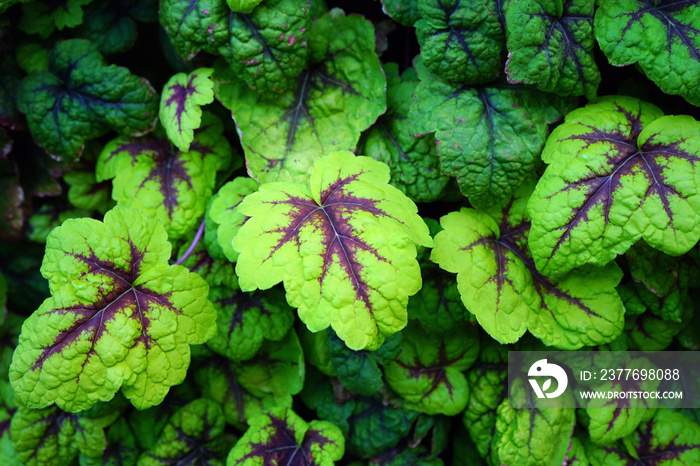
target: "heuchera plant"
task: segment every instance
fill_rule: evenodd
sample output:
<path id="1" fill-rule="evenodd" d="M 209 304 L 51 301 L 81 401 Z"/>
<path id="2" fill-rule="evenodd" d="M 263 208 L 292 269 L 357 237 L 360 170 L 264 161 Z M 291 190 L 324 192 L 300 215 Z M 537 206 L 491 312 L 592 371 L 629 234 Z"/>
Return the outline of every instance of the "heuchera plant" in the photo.
<path id="1" fill-rule="evenodd" d="M 554 403 L 544 408 L 512 408 L 507 399 L 508 350 L 562 350 L 700 350 L 700 86 L 700 1 L 627 0 L 392 0 L 351 2 L 325 0 L 4 0 L 0 8 L 0 465 L 448 465 L 700 465 L 699 410 L 669 410 L 644 399 L 613 406 L 601 400 L 578 410 Z M 655 391 L 657 382 L 645 381 L 638 386 Z M 513 395 L 529 389 L 516 381 Z"/>

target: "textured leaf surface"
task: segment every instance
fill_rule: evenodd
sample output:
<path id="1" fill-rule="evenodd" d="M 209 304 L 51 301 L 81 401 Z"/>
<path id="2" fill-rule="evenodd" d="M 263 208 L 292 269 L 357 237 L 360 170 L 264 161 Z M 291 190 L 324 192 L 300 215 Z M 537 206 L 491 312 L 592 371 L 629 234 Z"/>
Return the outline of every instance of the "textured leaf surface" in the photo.
<path id="1" fill-rule="evenodd" d="M 359 458 L 368 459 L 392 448 L 409 436 L 410 431 L 418 415 L 416 411 L 406 410 L 384 405 L 381 400 L 377 400 L 366 398 L 356 398 L 355 409 L 352 416 L 348 421 L 350 425 L 350 432 L 348 438 L 348 451 Z"/>
<path id="2" fill-rule="evenodd" d="M 392 19 L 405 26 L 413 26 L 420 18 L 420 14 L 418 6 L 420 2 L 419 0 L 382 0 L 383 11 L 392 18 Z"/>
<path id="3" fill-rule="evenodd" d="M 217 260 L 210 256 L 202 241 L 200 241 L 181 264 L 191 272 L 194 272 L 201 276 L 208 283 L 210 287 L 226 287 L 231 291 L 239 289 L 238 282 L 238 278 L 235 273 L 235 265 L 227 260 Z M 196 233 L 192 232 L 186 239 L 177 254 L 177 257 L 184 257 L 184 255 L 190 247 Z"/>
<path id="4" fill-rule="evenodd" d="M 200 107 L 214 101 L 213 84 L 211 77 L 214 70 L 210 68 L 200 68 L 189 74 L 179 73 L 170 78 L 165 85 L 161 96 L 159 116 L 169 140 L 182 152 L 188 152 L 194 137 L 194 130 L 200 127 L 201 123 L 202 112 Z"/>
<path id="5" fill-rule="evenodd" d="M 246 13 L 250 13 L 257 5 L 261 3 L 262 0 L 227 0 L 227 3 L 231 9 L 236 12 Z"/>
<path id="6" fill-rule="evenodd" d="M 138 458 L 138 451 L 134 435 L 124 418 L 120 418 L 113 424 L 109 428 L 106 435 L 106 446 L 101 457 L 92 457 L 81 454 L 80 461 L 80 466 L 135 466 Z"/>
<path id="7" fill-rule="evenodd" d="M 170 248 L 165 231 L 156 221 L 147 219 L 137 212 L 117 207 L 106 214 L 104 223 L 90 219 L 69 220 L 50 234 L 41 273 L 48 279 L 52 295 L 25 321 L 19 343 L 14 355 L 10 378 L 15 391 L 26 405 L 37 408 L 55 403 L 64 410 L 77 411 L 88 408 L 100 400 L 109 401 L 120 388 L 136 407 L 143 409 L 161 402 L 171 386 L 182 382 L 189 364 L 190 344 L 200 344 L 215 335 L 215 309 L 207 299 L 208 287 L 203 279 L 181 267 L 168 265 Z"/>
<path id="8" fill-rule="evenodd" d="M 421 48 L 421 54 L 428 70 L 446 80 L 466 84 L 480 84 L 495 80 L 501 69 L 500 53 L 505 41 L 499 18 L 501 2 L 493 0 L 474 0 L 470 1 L 452 0 L 425 0 L 417 3 L 421 18 L 415 24 L 417 37 Z"/>
<path id="9" fill-rule="evenodd" d="M 215 96 L 228 108 L 232 110 L 245 152 L 249 174 L 261 183 L 271 181 L 306 181 L 314 159 L 335 150 L 354 150 L 361 132 L 369 127 L 386 109 L 385 90 L 386 82 L 374 49 L 374 35 L 372 26 L 368 21 L 356 15 L 346 16 L 339 10 L 334 10 L 315 21 L 309 28 L 310 67 L 297 77 L 296 87 L 272 99 L 267 99 L 252 91 L 229 70 L 215 65 Z"/>
<path id="10" fill-rule="evenodd" d="M 403 341 L 401 352 L 396 360 L 385 369 L 386 380 L 390 387 L 405 400 L 407 408 L 431 414 L 456 415 L 465 409 L 469 396 L 469 388 L 463 372 L 476 360 L 479 348 L 477 332 L 471 327 L 457 327 L 452 331 L 438 336 L 429 334 L 413 321 L 402 333 Z"/>
<path id="11" fill-rule="evenodd" d="M 59 158 L 74 159 L 82 152 L 84 142 L 102 135 L 113 129 L 123 134 L 136 135 L 144 134 L 152 129 L 157 115 L 157 95 L 147 80 L 133 75 L 125 68 L 114 65 L 105 65 L 102 57 L 87 40 L 73 39 L 57 43 L 49 54 L 49 71 L 31 73 L 22 82 L 18 91 L 18 107 L 26 115 L 29 128 L 35 140 L 50 153 Z"/>
<path id="12" fill-rule="evenodd" d="M 417 214 L 415 205 L 395 188 L 386 184 L 389 179 L 388 166 L 366 157 L 357 157 L 344 150 L 318 159 L 311 172 L 309 186 L 290 183 L 265 183 L 258 192 L 248 195 L 237 209 L 243 214 L 251 217 L 238 232 L 233 244 L 240 253 L 236 268 L 243 291 L 268 288 L 284 280 L 288 303 L 298 308 L 299 316 L 311 331 L 318 331 L 331 326 L 350 349 L 377 349 L 385 337 L 405 327 L 408 296 L 415 294 L 421 287 L 419 267 L 415 257 L 415 243 L 432 246 L 427 226 Z"/>
<path id="13" fill-rule="evenodd" d="M 582 346 L 608 343 L 622 332 L 624 308 L 615 290 L 622 277 L 621 271 L 614 263 L 604 269 L 588 269 L 576 270 L 556 281 L 538 272 L 528 251 L 526 242 L 530 227 L 526 212 L 528 195 L 532 188 L 531 183 L 522 187 L 510 203 L 501 208 L 494 208 L 490 213 L 464 208 L 459 212 L 450 213 L 440 220 L 444 230 L 435 236 L 436 246 L 431 257 L 443 269 L 457 274 L 458 287 L 465 306 L 474 313 L 481 326 L 494 338 L 502 343 L 514 343 L 528 330 L 546 344 L 565 349 L 576 349 Z"/>
<path id="14" fill-rule="evenodd" d="M 217 170 L 228 164 L 231 157 L 230 145 L 222 133 L 223 127 L 220 119 L 205 113 L 203 125 L 195 132 L 195 139 L 187 153 L 173 147 L 165 137 L 152 136 L 136 139 L 120 137 L 107 144 L 100 155 L 96 171 L 97 180 L 102 181 L 113 178 L 113 199 L 121 206 L 140 210 L 159 220 L 165 227 L 170 239 L 177 239 L 194 229 L 201 220 L 215 186 Z"/>
<path id="15" fill-rule="evenodd" d="M 414 101 L 409 114 L 413 133 L 422 134 L 435 132 L 442 173 L 456 177 L 461 190 L 475 207 L 485 208 L 507 200 L 513 193 L 534 171 L 548 134 L 548 124 L 559 119 L 568 105 L 566 100 L 534 90 L 504 85 L 495 85 L 487 87 L 455 87 L 421 71 L 420 63 L 415 64 L 421 80 L 414 93 Z"/>
<path id="16" fill-rule="evenodd" d="M 414 70 L 407 70 L 399 76 L 398 67 L 395 63 L 384 64 L 383 68 L 387 78 L 387 113 L 381 116 L 373 126 L 365 133 L 361 153 L 376 159 L 389 165 L 391 172 L 391 184 L 401 190 L 416 202 L 432 202 L 441 198 L 449 181 L 449 177 L 442 174 L 433 135 L 414 136 L 410 130 L 408 116 L 413 94 L 418 82 Z"/>
<path id="17" fill-rule="evenodd" d="M 700 6 L 696 0 L 687 0 L 675 2 L 652 2 L 645 0 L 624 0 L 620 1 L 601 1 L 595 15 L 594 26 L 596 38 L 602 50 L 613 65 L 619 66 L 638 63 L 646 75 L 652 80 L 666 93 L 681 95 L 694 105 L 700 105 L 700 90 L 697 85 L 700 75 Z"/>
<path id="18" fill-rule="evenodd" d="M 46 38 L 56 29 L 73 28 L 83 22 L 83 7 L 93 0 L 40 0 L 32 2 L 30 5 L 22 5 L 23 15 L 19 23 L 19 27 L 25 32 L 29 34 L 38 34 L 42 37 Z"/>
<path id="19" fill-rule="evenodd" d="M 238 257 L 238 253 L 232 246 L 233 239 L 247 218 L 246 216 L 238 212 L 236 208 L 245 196 L 258 190 L 258 184 L 253 179 L 245 177 L 239 177 L 221 187 L 211 199 L 207 212 L 207 226 L 204 239 L 210 253 L 215 257 L 226 258 L 234 263 Z"/>
<path id="20" fill-rule="evenodd" d="M 651 246 L 673 256 L 685 253 L 696 244 L 700 236 L 700 123 L 688 116 L 663 116 L 658 108 L 633 98 L 617 96 L 605 99 L 570 113 L 565 122 L 552 133 L 542 154 L 543 159 L 548 165 L 527 207 L 533 219 L 529 245 L 538 269 L 547 275 L 559 275 L 585 263 L 604 265 L 626 250 L 642 237 Z"/>
<path id="21" fill-rule="evenodd" d="M 275 408 L 250 420 L 250 427 L 229 454 L 227 461 L 227 466 L 250 466 L 262 464 L 276 464 L 293 466 L 320 465 L 331 465 L 343 456 L 345 447 L 345 440 L 339 429 L 329 422 L 315 420 L 307 423 L 290 409 L 284 408 Z"/>
<path id="22" fill-rule="evenodd" d="M 593 34 L 593 20 L 594 0 L 521 0 L 512 3 L 506 10 L 506 28 L 509 57 L 505 67 L 509 82 L 523 82 L 536 85 L 541 90 L 562 95 L 584 95 L 591 100 L 595 100 L 601 77 L 593 56 L 594 39 Z"/>

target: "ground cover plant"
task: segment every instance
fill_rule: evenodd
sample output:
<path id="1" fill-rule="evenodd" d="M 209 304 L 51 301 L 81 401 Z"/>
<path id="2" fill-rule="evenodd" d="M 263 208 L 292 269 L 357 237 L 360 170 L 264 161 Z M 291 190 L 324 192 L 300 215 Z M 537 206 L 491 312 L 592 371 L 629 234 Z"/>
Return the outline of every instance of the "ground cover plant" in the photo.
<path id="1" fill-rule="evenodd" d="M 517 409 L 508 404 L 506 377 L 508 350 L 700 350 L 700 317 L 696 315 L 700 284 L 700 1 L 599 0 L 366 0 L 362 2 L 310 0 L 5 0 L 0 9 L 0 464 L 445 465 L 700 465 L 700 411 L 638 406 Z"/>

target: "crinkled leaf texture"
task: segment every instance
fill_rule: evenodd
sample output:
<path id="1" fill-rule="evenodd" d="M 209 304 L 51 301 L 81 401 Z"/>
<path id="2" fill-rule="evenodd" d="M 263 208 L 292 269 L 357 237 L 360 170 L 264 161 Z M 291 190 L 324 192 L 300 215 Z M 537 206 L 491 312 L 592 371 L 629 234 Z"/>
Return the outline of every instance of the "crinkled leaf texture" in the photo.
<path id="1" fill-rule="evenodd" d="M 157 115 L 158 105 L 155 91 L 147 80 L 131 74 L 128 69 L 114 65 L 105 65 L 102 57 L 88 40 L 73 39 L 57 43 L 49 54 L 49 71 L 33 72 L 23 80 L 18 91 L 17 103 L 20 110 L 26 115 L 29 128 L 36 142 L 59 159 L 75 160 L 82 152 L 85 141 L 105 134 L 111 129 L 127 135 L 139 135 L 152 131 Z"/>
<path id="2" fill-rule="evenodd" d="M 384 369 L 388 385 L 405 400 L 406 408 L 432 414 L 456 415 L 465 409 L 469 396 L 469 387 L 463 372 L 476 360 L 479 349 L 479 342 L 476 330 L 472 327 L 459 326 L 452 330 L 441 335 L 429 334 L 414 321 L 402 332 L 403 340 L 401 352 L 396 360 Z"/>
<path id="3" fill-rule="evenodd" d="M 237 12 L 246 13 L 250 13 L 257 5 L 261 3 L 262 0 L 227 0 L 227 4 L 228 4 L 232 11 Z"/>
<path id="4" fill-rule="evenodd" d="M 220 188 L 210 201 L 206 215 L 206 225 L 204 241 L 210 254 L 215 258 L 224 259 L 234 262 L 238 259 L 238 253 L 232 246 L 233 239 L 247 218 L 236 210 L 237 205 L 248 195 L 258 190 L 258 185 L 256 181 L 247 177 L 237 177 Z"/>
<path id="5" fill-rule="evenodd" d="M 39 0 L 22 6 L 23 15 L 19 23 L 19 28 L 29 34 L 37 34 L 44 38 L 48 37 L 57 29 L 72 28 L 79 25 L 83 22 L 83 7 L 93 0 Z"/>
<path id="6" fill-rule="evenodd" d="M 467 84 L 481 84 L 494 80 L 501 70 L 501 50 L 505 41 L 499 18 L 502 2 L 494 0 L 423 0 L 418 3 L 418 8 L 421 18 L 415 23 L 416 33 L 421 49 L 421 54 L 428 69 L 433 73 L 448 81 Z"/>
<path id="7" fill-rule="evenodd" d="M 657 107 L 631 97 L 613 96 L 569 113 L 565 122 L 553 131 L 542 153 L 543 162 L 549 163 L 530 200 L 528 207 L 532 220 L 529 246 L 538 269 L 547 275 L 559 275 L 586 263 L 605 265 L 642 238 L 651 246 L 671 255 L 680 255 L 690 250 L 700 237 L 700 123 L 688 116 L 663 116 Z"/>
<path id="8" fill-rule="evenodd" d="M 679 94 L 696 106 L 700 105 L 700 88 L 697 83 L 700 79 L 700 6 L 696 0 L 688 0 L 673 2 L 666 1 L 630 0 L 606 0 L 601 2 L 595 14 L 594 25 L 595 36 L 601 48 L 612 65 L 620 66 L 638 63 L 646 75 L 668 94 Z"/>
<path id="9" fill-rule="evenodd" d="M 442 268 L 457 275 L 458 288 L 465 306 L 474 313 L 481 326 L 494 338 L 502 343 L 514 343 L 528 330 L 546 344 L 565 349 L 576 349 L 586 345 L 598 345 L 612 341 L 621 333 L 624 322 L 624 307 L 615 289 L 622 278 L 621 270 L 613 263 L 602 269 L 588 268 L 574 271 L 558 280 L 545 276 L 537 270 L 527 248 L 527 237 L 531 226 L 525 213 L 532 182 L 522 187 L 511 201 L 502 208 L 494 208 L 489 213 L 467 208 L 448 214 L 440 220 L 444 230 L 435 236 L 436 245 L 431 257 Z"/>
<path id="10" fill-rule="evenodd" d="M 275 464 L 294 466 L 306 466 L 316 465 L 331 466 L 343 456 L 345 448 L 345 440 L 339 428 L 330 422 L 315 420 L 308 423 L 288 408 L 273 408 L 268 413 L 257 416 L 250 420 L 250 427 L 231 451 L 227 460 L 227 466 L 247 466 Z"/>
<path id="11" fill-rule="evenodd" d="M 309 53 L 307 34 L 311 19 L 308 13 L 309 2 L 292 0 L 267 0 L 245 14 L 231 10 L 224 0 L 163 0 L 160 6 L 160 22 L 166 30 L 177 53 L 189 60 L 201 50 L 223 57 L 234 74 L 245 83 L 247 89 L 273 98 L 294 87 L 296 78 L 306 65 Z"/>
<path id="12" fill-rule="evenodd" d="M 202 126 L 195 131 L 195 140 L 189 146 L 189 151 L 183 152 L 173 147 L 165 137 L 153 135 L 137 139 L 122 137 L 113 140 L 106 145 L 100 155 L 96 169 L 97 180 L 102 181 L 113 178 L 113 197 L 118 205 L 142 211 L 159 220 L 165 227 L 170 239 L 177 239 L 194 230 L 202 218 L 216 183 L 216 172 L 227 165 L 231 158 L 231 147 L 222 133 L 224 127 L 218 117 L 205 113 Z"/>
<path id="13" fill-rule="evenodd" d="M 63 410 L 78 411 L 89 408 L 97 402 L 111 400 L 120 388 L 137 408 L 143 409 L 161 402 L 171 386 L 184 381 L 190 358 L 190 344 L 202 344 L 216 333 L 216 310 L 207 298 L 208 286 L 199 276 L 180 266 L 167 265 L 171 250 L 165 231 L 157 221 L 148 219 L 136 211 L 117 207 L 105 215 L 104 223 L 91 219 L 68 220 L 49 235 L 41 272 L 48 280 L 52 295 L 25 321 L 10 369 L 10 378 L 14 391 L 28 407 L 39 408 L 55 403 Z"/>
<path id="14" fill-rule="evenodd" d="M 523 82 L 536 85 L 541 90 L 562 95 L 584 95 L 591 100 L 595 100 L 601 77 L 593 56 L 594 39 L 593 34 L 593 20 L 594 0 L 521 0 L 512 3 L 506 10 L 506 22 L 507 44 L 509 55 L 506 67 L 509 82 Z"/>
<path id="15" fill-rule="evenodd" d="M 272 99 L 267 99 L 252 91 L 229 70 L 215 64 L 215 95 L 232 113 L 237 125 L 246 157 L 248 173 L 262 183 L 270 181 L 307 181 L 310 169 L 315 159 L 335 150 L 354 150 L 362 131 L 368 128 L 386 110 L 386 81 L 374 48 L 374 33 L 371 23 L 358 15 L 345 16 L 341 10 L 333 10 L 309 25 L 310 67 L 298 76 L 296 87 Z"/>
<path id="16" fill-rule="evenodd" d="M 413 26 L 420 18 L 419 6 L 420 0 L 382 0 L 383 11 L 395 21 L 405 26 Z"/>
<path id="17" fill-rule="evenodd" d="M 549 124 L 558 120 L 570 106 L 568 99 L 542 93 L 535 89 L 497 83 L 482 87 L 452 85 L 428 73 L 418 59 L 413 62 L 421 80 L 414 93 L 414 102 L 409 113 L 413 134 L 422 134 L 435 132 L 441 172 L 456 177 L 461 191 L 476 208 L 487 208 L 510 198 L 514 192 L 535 170 L 549 131 Z"/>
<path id="18" fill-rule="evenodd" d="M 318 159 L 312 168 L 308 185 L 280 182 L 263 184 L 259 191 L 246 197 L 237 209 L 240 213 L 252 217 L 242 226 L 234 240 L 233 246 L 240 253 L 236 269 L 242 290 L 267 289 L 283 280 L 288 302 L 298 310 L 301 319 L 313 333 L 331 326 L 350 349 L 377 349 L 385 338 L 406 326 L 408 298 L 421 288 L 420 270 L 416 258 L 416 244 L 432 247 L 433 243 L 426 225 L 418 215 L 416 206 L 398 190 L 388 184 L 389 170 L 387 166 L 367 157 L 356 157 L 348 151 L 339 151 Z"/>
<path id="19" fill-rule="evenodd" d="M 181 152 L 188 152 L 194 137 L 194 130 L 200 127 L 202 114 L 201 106 L 211 103 L 214 99 L 212 75 L 214 70 L 210 68 L 200 68 L 189 74 L 179 73 L 171 77 L 164 87 L 161 97 L 159 117 L 169 139 Z"/>
<path id="20" fill-rule="evenodd" d="M 80 466 L 136 466 L 138 458 L 138 449 L 136 445 L 136 439 L 125 418 L 121 417 L 113 424 L 109 428 L 106 435 L 106 446 L 102 455 L 98 457 L 87 456 L 81 452 L 80 459 Z"/>

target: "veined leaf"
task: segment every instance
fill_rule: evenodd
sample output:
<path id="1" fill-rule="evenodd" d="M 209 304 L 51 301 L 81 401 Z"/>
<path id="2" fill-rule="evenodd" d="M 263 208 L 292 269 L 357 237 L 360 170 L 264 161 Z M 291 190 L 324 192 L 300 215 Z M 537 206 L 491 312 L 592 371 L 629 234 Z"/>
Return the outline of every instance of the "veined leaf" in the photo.
<path id="1" fill-rule="evenodd" d="M 102 455 L 98 457 L 87 456 L 81 453 L 80 458 L 80 466 L 136 466 L 138 455 L 135 436 L 124 418 L 120 418 L 113 424 L 109 428 L 106 435 L 106 446 Z"/>
<path id="2" fill-rule="evenodd" d="M 27 406 L 40 409 L 53 403 L 68 411 L 78 411 L 89 408 L 97 402 L 111 400 L 120 387 L 136 407 L 143 409 L 161 402 L 171 386 L 183 382 L 190 358 L 190 344 L 202 344 L 216 333 L 214 307 L 207 299 L 208 287 L 203 279 L 180 266 L 169 266 L 170 248 L 165 231 L 157 221 L 146 218 L 136 211 L 116 207 L 105 215 L 104 223 L 91 219 L 68 220 L 49 235 L 41 272 L 48 280 L 52 295 L 25 322 L 10 370 L 10 379 L 14 390 Z"/>
<path id="3" fill-rule="evenodd" d="M 195 132 L 195 141 L 189 145 L 189 152 L 184 152 L 174 148 L 165 137 L 151 136 L 141 139 L 119 137 L 106 145 L 99 157 L 96 171 L 97 181 L 113 178 L 113 197 L 118 205 L 147 212 L 163 224 L 171 239 L 180 238 L 195 228 L 203 216 L 216 182 L 216 171 L 228 164 L 231 158 L 231 148 L 223 133 L 223 126 L 220 120 L 212 115 L 205 113 L 203 125 Z"/>
<path id="4" fill-rule="evenodd" d="M 647 244 L 668 254 L 677 255 L 685 253 L 695 245 L 700 236 L 700 123 L 688 116 L 665 116 L 654 106 L 630 97 L 609 97 L 569 113 L 564 123 L 555 129 L 543 150 L 542 159 L 549 164 L 530 200 L 528 208 L 533 220 L 529 244 L 537 268 L 547 275 L 559 275 L 586 263 L 601 265 L 608 263 L 643 237 Z"/>
<path id="5" fill-rule="evenodd" d="M 520 0 L 511 3 L 506 10 L 506 28 L 509 57 L 505 67 L 509 82 L 523 82 L 536 85 L 541 90 L 562 95 L 584 95 L 591 100 L 595 100 L 601 77 L 593 57 L 593 20 L 594 0 Z"/>
<path id="6" fill-rule="evenodd" d="M 356 15 L 346 16 L 339 10 L 333 10 L 317 20 L 309 28 L 310 68 L 298 75 L 296 87 L 272 99 L 267 99 L 252 91 L 227 67 L 215 65 L 215 96 L 231 111 L 236 122 L 246 156 L 247 166 L 250 175 L 261 183 L 272 181 L 306 182 L 314 160 L 332 151 L 354 149 L 362 131 L 368 128 L 386 109 L 386 82 L 374 49 L 374 35 L 372 25 L 366 20 Z"/>
<path id="7" fill-rule="evenodd" d="M 246 13 L 250 13 L 257 5 L 261 3 L 262 0 L 227 0 L 227 4 L 228 4 L 232 11 L 237 12 Z"/>
<path id="8" fill-rule="evenodd" d="M 49 54 L 49 71 L 31 73 L 22 82 L 18 91 L 17 103 L 20 110 L 26 114 L 28 125 L 34 139 L 51 154 L 60 159 L 74 160 L 81 154 L 85 141 L 105 134 L 111 129 L 132 136 L 144 134 L 152 130 L 157 116 L 157 95 L 147 80 L 133 75 L 125 68 L 114 65 L 105 65 L 102 57 L 87 40 L 72 39 L 57 43 Z"/>
<path id="9" fill-rule="evenodd" d="M 668 2 L 641 0 L 602 0 L 596 12 L 594 22 L 594 31 L 601 49 L 613 65 L 620 66 L 637 63 L 648 77 L 652 80 L 666 93 L 680 95 L 694 105 L 700 105 L 700 89 L 697 84 L 700 79 L 700 6 L 696 0 Z"/>
<path id="10" fill-rule="evenodd" d="M 179 73 L 170 78 L 164 87 L 161 98 L 159 116 L 169 140 L 182 152 L 188 152 L 194 137 L 194 130 L 200 127 L 201 123 L 202 112 L 200 107 L 214 101 L 213 84 L 211 77 L 214 70 L 210 68 L 199 68 L 188 75 L 184 73 Z"/>
<path id="11" fill-rule="evenodd" d="M 388 185 L 389 171 L 387 166 L 367 157 L 356 157 L 350 152 L 340 151 L 318 159 L 311 170 L 309 186 L 286 182 L 264 183 L 258 192 L 248 195 L 237 208 L 240 213 L 252 217 L 242 226 L 234 240 L 233 246 L 240 253 L 236 269 L 241 290 L 266 289 L 284 280 L 288 303 L 298 308 L 299 316 L 311 331 L 318 331 L 331 326 L 350 349 L 377 349 L 385 338 L 407 325 L 406 309 L 408 298 L 420 289 L 421 283 L 418 263 L 415 258 L 415 244 L 433 245 L 426 225 L 417 214 L 415 205 L 394 187 Z"/>
<path id="12" fill-rule="evenodd" d="M 576 349 L 586 345 L 597 345 L 613 341 L 622 331 L 624 308 L 615 288 L 623 276 L 620 270 L 614 263 L 603 269 L 592 268 L 577 270 L 557 280 L 547 277 L 537 270 L 527 248 L 527 238 L 530 228 L 526 207 L 533 183 L 528 183 L 522 187 L 511 202 L 502 208 L 494 208 L 489 213 L 465 208 L 458 212 L 451 213 L 440 220 L 444 230 L 435 236 L 436 246 L 431 257 L 442 268 L 457 275 L 458 287 L 463 301 L 468 310 L 475 314 L 481 326 L 494 338 L 502 343 L 514 343 L 528 330 L 546 344 L 565 349 Z"/>

